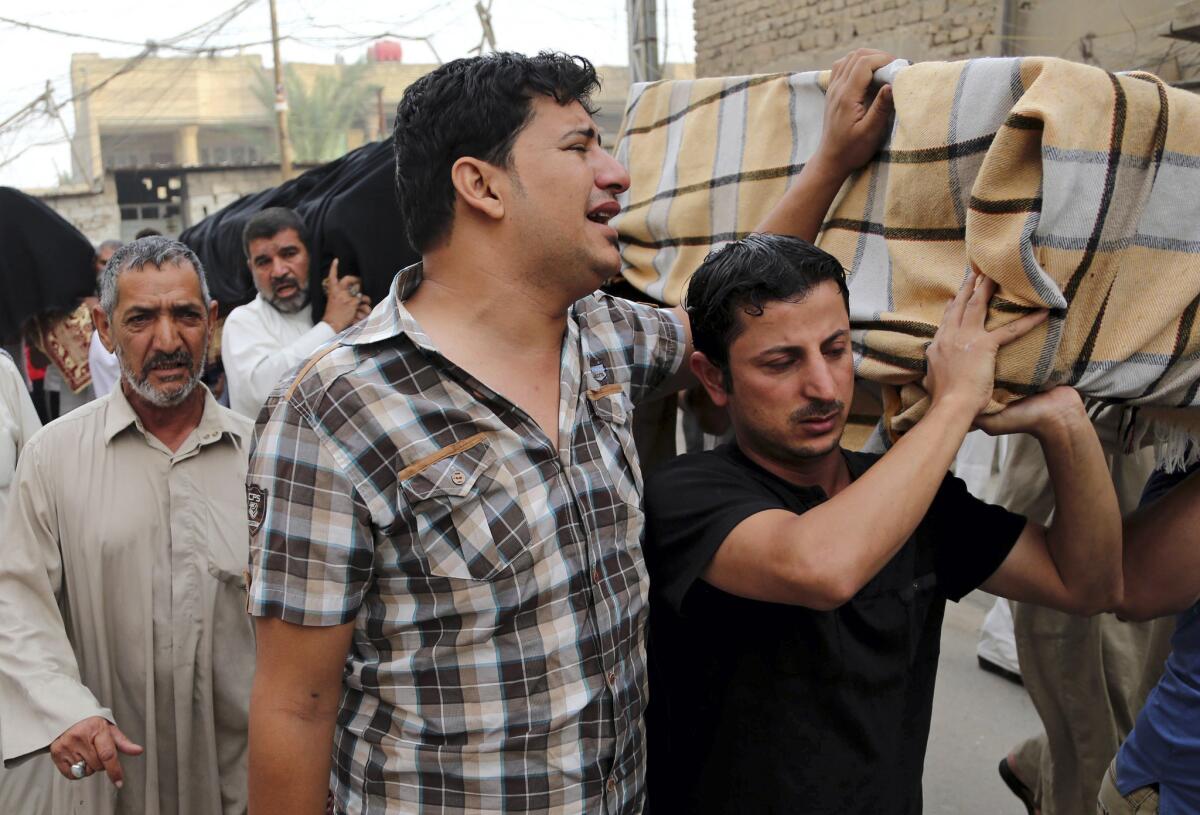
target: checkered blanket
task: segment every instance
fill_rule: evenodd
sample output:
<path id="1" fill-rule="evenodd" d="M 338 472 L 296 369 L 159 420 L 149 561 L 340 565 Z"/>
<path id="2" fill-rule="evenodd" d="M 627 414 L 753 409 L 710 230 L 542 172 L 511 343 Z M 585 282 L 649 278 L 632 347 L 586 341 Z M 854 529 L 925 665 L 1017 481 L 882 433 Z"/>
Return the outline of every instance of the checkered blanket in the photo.
<path id="1" fill-rule="evenodd" d="M 1179 410 L 1200 405 L 1200 154 L 1200 98 L 1143 73 L 1115 75 L 1093 67 L 1045 57 L 888 66 L 882 79 L 893 82 L 896 115 L 893 132 L 879 157 L 847 182 L 829 214 L 819 241 L 848 271 L 858 375 L 890 387 L 885 411 L 891 431 L 902 432 L 922 415 L 928 400 L 918 383 L 925 367 L 924 352 L 945 306 L 973 264 L 1000 285 L 988 322 L 993 328 L 1038 307 L 1052 310 L 1048 323 L 1000 352 L 992 411 L 1014 399 L 1064 383 L 1097 400 L 1141 408 L 1140 430 L 1154 426 L 1177 460 L 1190 434 L 1200 437 L 1200 411 Z M 776 202 L 819 143 L 826 72 L 636 84 L 617 143 L 617 155 L 630 169 L 632 183 L 618 220 L 627 278 L 640 289 L 666 302 L 678 302 L 691 273 L 710 249 L 750 232 Z"/>

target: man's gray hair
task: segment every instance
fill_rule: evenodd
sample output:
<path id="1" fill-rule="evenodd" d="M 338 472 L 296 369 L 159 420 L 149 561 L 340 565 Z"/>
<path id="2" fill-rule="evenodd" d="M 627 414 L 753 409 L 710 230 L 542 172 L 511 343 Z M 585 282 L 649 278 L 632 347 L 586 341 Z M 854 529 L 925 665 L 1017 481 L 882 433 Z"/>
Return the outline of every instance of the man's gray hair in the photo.
<path id="1" fill-rule="evenodd" d="M 100 275 L 100 304 L 111 322 L 118 300 L 117 278 L 123 273 L 131 270 L 138 271 L 148 264 L 160 267 L 170 264 L 189 263 L 198 275 L 202 300 L 206 309 L 210 301 L 210 296 L 203 267 L 197 255 L 186 244 L 161 236 L 150 236 L 127 243 L 116 250 Z"/>

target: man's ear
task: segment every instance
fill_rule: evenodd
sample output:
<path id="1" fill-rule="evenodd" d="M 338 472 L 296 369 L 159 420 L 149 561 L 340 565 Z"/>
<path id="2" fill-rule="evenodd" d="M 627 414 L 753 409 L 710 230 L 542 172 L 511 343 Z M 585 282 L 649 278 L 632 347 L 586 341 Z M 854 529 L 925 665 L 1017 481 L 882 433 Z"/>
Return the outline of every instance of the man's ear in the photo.
<path id="1" fill-rule="evenodd" d="M 689 361 L 691 369 L 705 389 L 714 405 L 721 408 L 725 408 L 729 400 L 729 395 L 725 385 L 724 370 L 712 362 L 705 354 L 699 351 L 694 351 Z"/>
<path id="2" fill-rule="evenodd" d="M 94 326 L 98 333 L 102 343 L 109 353 L 114 353 L 115 346 L 111 334 L 111 326 L 106 313 L 102 307 L 95 304 L 92 308 L 92 315 Z"/>
<path id="3" fill-rule="evenodd" d="M 474 211 L 486 217 L 498 220 L 504 216 L 504 202 L 498 193 L 497 184 L 502 171 L 489 163 L 473 157 L 466 156 L 458 159 L 451 168 L 451 179 L 459 200 Z"/>
<path id="4" fill-rule="evenodd" d="M 209 309 L 208 320 L 210 329 L 216 327 L 218 318 L 219 308 L 218 302 L 215 299 L 209 302 Z"/>

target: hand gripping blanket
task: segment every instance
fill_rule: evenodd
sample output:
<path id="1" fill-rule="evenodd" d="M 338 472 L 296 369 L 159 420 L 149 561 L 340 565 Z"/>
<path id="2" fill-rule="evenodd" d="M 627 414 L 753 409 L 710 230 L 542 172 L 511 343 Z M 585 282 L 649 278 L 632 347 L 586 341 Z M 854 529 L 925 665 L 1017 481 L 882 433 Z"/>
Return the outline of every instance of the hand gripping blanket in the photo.
<path id="1" fill-rule="evenodd" d="M 992 329 L 1038 307 L 1051 309 L 1047 323 L 1000 351 L 991 412 L 1022 396 L 1067 383 L 1091 399 L 1130 407 L 1129 442 L 1153 427 L 1164 463 L 1180 465 L 1192 434 L 1200 431 L 1200 377 L 1200 98 L 1143 73 L 1120 74 L 1048 57 L 888 65 L 875 78 L 893 83 L 896 117 L 889 139 L 875 160 L 848 180 L 830 211 L 818 242 L 847 269 L 857 374 L 885 386 L 885 419 L 891 432 L 901 432 L 921 417 L 929 399 L 918 384 L 925 369 L 924 348 L 933 336 L 946 303 L 974 266 L 1000 285 L 988 318 Z M 634 86 L 616 149 L 632 179 L 618 221 L 626 276 L 635 286 L 663 301 L 678 303 L 690 275 L 710 250 L 749 233 L 777 201 L 819 143 L 827 72 L 659 82 Z"/>

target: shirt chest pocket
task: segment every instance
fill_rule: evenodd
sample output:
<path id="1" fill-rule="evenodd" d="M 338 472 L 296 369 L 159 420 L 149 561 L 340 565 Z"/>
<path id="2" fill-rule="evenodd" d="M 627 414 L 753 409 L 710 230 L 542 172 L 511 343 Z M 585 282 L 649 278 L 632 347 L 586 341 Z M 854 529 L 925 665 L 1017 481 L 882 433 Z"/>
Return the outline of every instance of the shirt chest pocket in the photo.
<path id="1" fill-rule="evenodd" d="M 506 570 L 519 570 L 529 557 L 531 531 L 524 511 L 519 503 L 520 492 L 500 464 L 486 441 L 481 438 L 461 443 L 438 454 L 432 462 L 415 466 L 415 472 L 405 474 L 399 485 L 401 506 L 406 504 L 414 522 L 411 538 L 431 576 L 480 581 L 493 580 Z"/>

